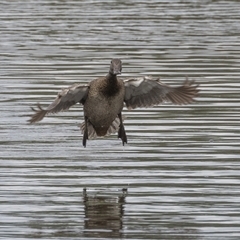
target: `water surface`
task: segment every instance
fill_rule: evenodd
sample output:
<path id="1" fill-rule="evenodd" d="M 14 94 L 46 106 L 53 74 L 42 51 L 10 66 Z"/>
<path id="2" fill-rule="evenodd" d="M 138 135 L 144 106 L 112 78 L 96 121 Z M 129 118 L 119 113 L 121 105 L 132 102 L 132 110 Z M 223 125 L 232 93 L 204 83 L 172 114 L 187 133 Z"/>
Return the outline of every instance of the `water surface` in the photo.
<path id="1" fill-rule="evenodd" d="M 0 104 L 1 111 L 0 170 L 1 183 L 0 190 L 0 239 L 106 239 L 110 238 L 137 239 L 240 239 L 240 210 L 239 116 L 240 21 L 238 1 L 130 1 L 2 1 L 0 14 L 1 64 L 0 79 L 1 83 Z M 196 103 L 186 106 L 175 106 L 167 104 L 148 109 L 124 110 L 125 122 L 129 143 L 124 148 L 116 136 L 90 141 L 86 149 L 82 147 L 82 137 L 78 126 L 83 120 L 82 108 L 78 104 L 68 112 L 48 117 L 38 124 L 30 125 L 26 123 L 31 113 L 30 107 L 40 101 L 45 108 L 53 100 L 60 89 L 76 82 L 86 83 L 107 73 L 110 60 L 113 56 L 123 60 L 123 77 L 149 75 L 160 76 L 163 82 L 172 85 L 181 85 L 186 75 L 200 84 L 201 91 Z"/>

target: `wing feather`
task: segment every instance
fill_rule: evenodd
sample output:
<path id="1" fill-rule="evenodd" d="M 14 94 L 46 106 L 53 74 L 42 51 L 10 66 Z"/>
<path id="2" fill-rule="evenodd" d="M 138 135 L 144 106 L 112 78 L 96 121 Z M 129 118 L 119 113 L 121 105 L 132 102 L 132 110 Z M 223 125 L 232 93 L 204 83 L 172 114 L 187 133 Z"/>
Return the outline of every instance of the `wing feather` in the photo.
<path id="1" fill-rule="evenodd" d="M 150 107 L 154 105 L 158 105 L 164 102 L 171 102 L 178 105 L 187 104 L 193 102 L 199 91 L 198 86 L 194 81 L 189 81 L 187 77 L 186 80 L 182 86 L 178 87 L 172 87 L 168 85 L 161 82 L 159 78 L 145 77 L 139 78 L 130 78 L 124 80 L 125 90 L 125 95 L 124 100 L 128 109 L 133 109 L 139 107 Z"/>
<path id="2" fill-rule="evenodd" d="M 39 103 L 37 105 L 37 109 L 36 109 L 32 107 L 30 108 L 35 112 L 32 116 L 28 121 L 31 123 L 37 122 L 42 120 L 45 116 L 46 115 L 52 113 L 57 113 L 61 111 L 67 110 L 72 106 L 79 102 L 82 103 L 85 101 L 88 93 L 89 86 L 87 83 L 86 85 L 80 84 L 73 84 L 73 85 L 67 88 L 61 90 L 56 98 L 53 103 L 52 103 L 45 109 L 43 109 Z"/>

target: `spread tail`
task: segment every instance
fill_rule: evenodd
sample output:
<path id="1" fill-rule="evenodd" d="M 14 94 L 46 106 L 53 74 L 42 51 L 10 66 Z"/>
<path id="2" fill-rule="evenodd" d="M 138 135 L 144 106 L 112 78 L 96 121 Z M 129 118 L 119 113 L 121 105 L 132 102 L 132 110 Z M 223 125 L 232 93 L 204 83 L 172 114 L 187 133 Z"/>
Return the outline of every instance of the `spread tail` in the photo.
<path id="1" fill-rule="evenodd" d="M 117 116 L 116 118 L 112 123 L 104 135 L 105 136 L 107 136 L 115 133 L 118 132 L 120 124 L 120 120 Z M 88 127 L 87 125 L 88 129 L 88 138 L 90 139 L 94 139 L 98 137 L 97 133 L 92 124 L 88 120 Z M 84 133 L 85 127 L 85 122 L 82 122 L 80 125 L 80 129 L 82 133 Z"/>

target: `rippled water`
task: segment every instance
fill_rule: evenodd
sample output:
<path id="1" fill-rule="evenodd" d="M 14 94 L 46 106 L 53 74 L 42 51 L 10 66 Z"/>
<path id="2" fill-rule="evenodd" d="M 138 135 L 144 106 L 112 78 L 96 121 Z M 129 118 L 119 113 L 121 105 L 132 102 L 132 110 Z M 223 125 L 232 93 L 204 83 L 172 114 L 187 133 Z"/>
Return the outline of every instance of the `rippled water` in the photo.
<path id="1" fill-rule="evenodd" d="M 146 239 L 240 239 L 240 175 L 239 150 L 240 144 L 239 115 L 240 22 L 238 1 L 158 1 L 154 0 L 148 1 L 16 1 L 1 1 L 0 26 L 1 83 L 0 102 L 1 113 L 0 168 L 0 239 L 88 239 L 103 238 Z M 45 107 L 53 100 L 60 89 L 76 82 L 84 83 L 107 73 L 110 60 L 113 56 L 123 60 L 123 77 L 147 75 L 161 76 L 163 82 L 173 85 L 180 85 L 186 76 L 193 78 L 200 84 L 201 91 L 196 103 L 186 106 L 175 106 L 167 104 L 153 108 L 124 111 L 126 128 L 129 142 L 124 148 L 116 136 L 90 141 L 86 149 L 82 147 L 82 137 L 78 126 L 83 120 L 83 114 L 79 105 L 66 112 L 47 117 L 40 124 L 30 125 L 26 123 L 31 113 L 30 107 L 40 101 Z"/>

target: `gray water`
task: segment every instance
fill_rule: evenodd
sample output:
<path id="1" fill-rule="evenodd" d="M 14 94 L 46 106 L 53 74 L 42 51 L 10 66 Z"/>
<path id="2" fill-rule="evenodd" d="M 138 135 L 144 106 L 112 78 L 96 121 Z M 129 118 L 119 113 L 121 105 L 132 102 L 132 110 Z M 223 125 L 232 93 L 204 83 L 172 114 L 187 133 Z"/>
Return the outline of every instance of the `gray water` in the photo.
<path id="1" fill-rule="evenodd" d="M 0 24 L 0 81 L 1 85 L 0 100 L 1 117 L 0 122 L 0 239 L 107 239 L 111 238 L 126 239 L 240 239 L 240 133 L 239 126 L 240 28 L 239 1 L 182 0 L 164 1 L 96 1 L 60 1 L 25 1 L 1 1 Z M 148 109 L 124 110 L 125 122 L 129 143 L 123 147 L 120 140 L 113 136 L 88 142 L 87 148 L 82 148 L 82 137 L 78 126 L 83 120 L 82 107 L 76 104 L 70 111 L 47 117 L 41 123 L 30 125 L 26 122 L 32 113 L 30 107 L 39 102 L 45 107 L 52 102 L 59 90 L 76 82 L 86 83 L 99 76 L 107 74 L 110 58 L 121 58 L 123 62 L 123 77 L 149 75 L 160 76 L 163 82 L 175 86 L 182 84 L 186 76 L 200 84 L 201 91 L 196 103 L 185 106 L 166 104 Z"/>

